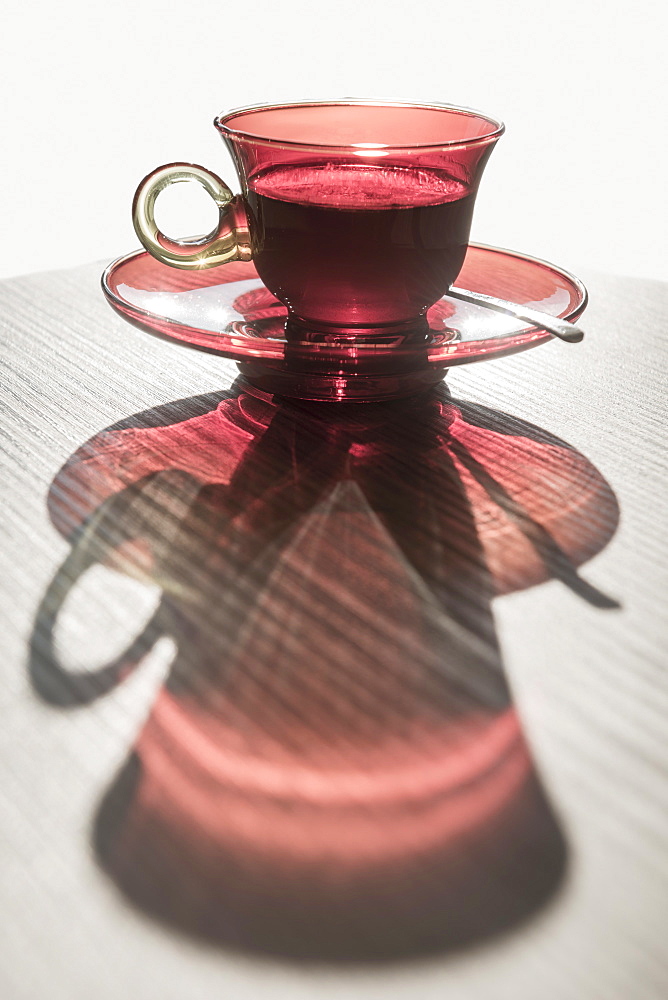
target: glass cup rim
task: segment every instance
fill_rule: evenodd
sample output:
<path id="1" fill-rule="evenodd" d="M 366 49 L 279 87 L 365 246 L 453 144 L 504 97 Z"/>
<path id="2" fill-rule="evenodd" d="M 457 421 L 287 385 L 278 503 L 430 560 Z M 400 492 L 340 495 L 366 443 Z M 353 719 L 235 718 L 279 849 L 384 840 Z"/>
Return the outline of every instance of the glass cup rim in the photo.
<path id="1" fill-rule="evenodd" d="M 291 101 L 243 106 L 222 113 L 214 118 L 214 125 L 224 137 L 254 145 L 264 145 L 272 147 L 309 150 L 335 150 L 346 152 L 357 149 L 354 144 L 332 144 L 324 142 L 302 142 L 269 138 L 243 129 L 229 127 L 228 122 L 233 118 L 254 112 L 310 107 L 363 106 L 410 108 L 452 112 L 466 116 L 479 118 L 490 124 L 490 130 L 479 136 L 435 142 L 400 144 L 382 144 L 375 148 L 392 151 L 464 148 L 490 142 L 499 138 L 505 132 L 505 125 L 501 120 L 486 113 L 470 107 L 436 102 L 421 102 L 355 98 Z"/>

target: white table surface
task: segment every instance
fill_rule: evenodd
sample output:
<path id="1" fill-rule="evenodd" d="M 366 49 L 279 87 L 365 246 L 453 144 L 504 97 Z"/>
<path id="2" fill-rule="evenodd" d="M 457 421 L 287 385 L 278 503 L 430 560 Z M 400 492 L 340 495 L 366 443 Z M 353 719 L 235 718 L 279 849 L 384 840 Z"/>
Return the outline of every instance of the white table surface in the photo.
<path id="1" fill-rule="evenodd" d="M 153 705 L 174 651 L 168 639 L 161 640 L 132 677 L 92 705 L 64 710 L 39 701 L 27 680 L 27 647 L 41 599 L 70 547 L 49 520 L 45 502 L 51 483 L 66 459 L 92 436 L 120 420 L 165 403 L 228 388 L 235 377 L 235 365 L 149 338 L 111 313 L 99 290 L 101 264 L 7 280 L 0 285 L 0 331 L 3 347 L 2 603 L 2 775 L 0 786 L 2 842 L 0 995 L 7 1000 L 119 1000 L 209 1000 L 213 997 L 241 998 L 460 1000 L 662 1000 L 668 990 L 668 900 L 666 596 L 665 373 L 668 284 L 585 273 L 592 301 L 583 321 L 588 336 L 580 346 L 551 343 L 513 358 L 452 370 L 447 382 L 454 397 L 510 414 L 565 440 L 594 466 L 616 495 L 621 519 L 612 539 L 579 573 L 619 608 L 599 608 L 557 580 L 494 599 L 493 610 L 504 666 L 534 759 L 566 846 L 568 865 L 557 892 L 523 924 L 471 947 L 395 963 L 357 964 L 300 962 L 248 953 L 181 936 L 132 906 L 96 863 L 91 845 L 92 817 Z M 158 597 L 156 588 L 99 567 L 63 609 L 60 624 L 62 642 L 71 663 L 100 662 L 138 629 Z"/>

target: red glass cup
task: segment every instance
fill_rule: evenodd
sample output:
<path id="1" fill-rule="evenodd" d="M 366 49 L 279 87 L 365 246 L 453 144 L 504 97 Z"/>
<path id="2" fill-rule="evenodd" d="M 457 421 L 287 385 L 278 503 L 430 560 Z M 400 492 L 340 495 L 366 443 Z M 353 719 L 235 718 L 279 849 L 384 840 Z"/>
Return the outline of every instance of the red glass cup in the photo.
<path id="1" fill-rule="evenodd" d="M 229 147 L 238 171 L 242 194 L 235 197 L 224 182 L 205 168 L 181 162 L 160 167 L 140 183 L 133 205 L 134 228 L 146 249 L 162 263 L 185 269 L 212 267 L 236 260 L 252 260 L 263 283 L 288 309 L 286 336 L 301 364 L 318 361 L 318 345 L 346 347 L 330 365 L 346 371 L 361 369 L 354 345 L 384 344 L 386 349 L 364 354 L 365 369 L 379 374 L 392 369 L 392 344 L 410 345 L 424 345 L 427 335 L 426 310 L 447 292 L 463 264 L 469 237 L 474 202 L 484 166 L 504 127 L 499 121 L 476 111 L 452 106 L 344 100 L 255 107 L 228 112 L 214 122 Z M 219 224 L 209 236 L 187 240 L 170 239 L 158 230 L 153 216 L 156 197 L 168 184 L 188 180 L 201 183 L 219 207 Z"/>

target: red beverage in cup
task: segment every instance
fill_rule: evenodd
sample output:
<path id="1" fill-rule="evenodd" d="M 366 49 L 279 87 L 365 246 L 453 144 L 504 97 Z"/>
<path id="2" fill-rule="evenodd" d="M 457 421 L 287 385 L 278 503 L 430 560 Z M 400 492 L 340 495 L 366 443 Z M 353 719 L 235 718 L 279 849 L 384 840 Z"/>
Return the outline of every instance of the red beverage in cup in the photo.
<path id="1" fill-rule="evenodd" d="M 322 164 L 274 166 L 251 178 L 246 196 L 255 264 L 262 281 L 308 329 L 368 328 L 411 323 L 446 292 L 461 268 L 466 251 L 474 198 L 469 186 L 442 171 L 378 164 Z"/>

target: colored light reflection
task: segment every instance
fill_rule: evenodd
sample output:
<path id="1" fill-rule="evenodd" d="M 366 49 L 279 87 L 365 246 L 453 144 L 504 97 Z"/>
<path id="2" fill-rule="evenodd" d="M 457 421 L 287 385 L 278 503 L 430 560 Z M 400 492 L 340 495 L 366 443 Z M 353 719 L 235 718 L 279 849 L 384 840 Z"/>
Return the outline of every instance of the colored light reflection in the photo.
<path id="1" fill-rule="evenodd" d="M 364 158 L 370 158 L 383 157 L 388 155 L 388 151 L 386 145 L 381 143 L 353 143 L 352 147 L 356 156 Z"/>
<path id="2" fill-rule="evenodd" d="M 536 910 L 558 886 L 567 852 L 557 823 L 539 784 L 507 688 L 492 612 L 492 597 L 555 576 L 596 603 L 575 568 L 603 546 L 617 525 L 613 492 L 585 457 L 537 428 L 449 398 L 445 390 L 402 403 L 332 408 L 288 403 L 241 387 L 237 392 L 184 405 L 99 434 L 75 453 L 57 477 L 50 494 L 51 518 L 75 547 L 66 574 L 100 562 L 159 584 L 163 597 L 153 621 L 97 692 L 122 679 L 160 635 L 171 635 L 177 650 L 170 674 L 98 812 L 94 838 L 100 864 L 137 906 L 188 933 L 223 944 L 296 957 L 379 959 L 461 947 L 506 929 Z M 76 702 L 76 678 L 66 677 L 44 639 L 58 613 L 56 580 L 43 602 L 40 644 L 33 644 L 33 682 L 45 698 L 67 682 L 69 703 Z M 263 301 L 252 295 L 247 307 L 263 309 Z M 91 679 L 80 701 L 94 697 Z"/>

